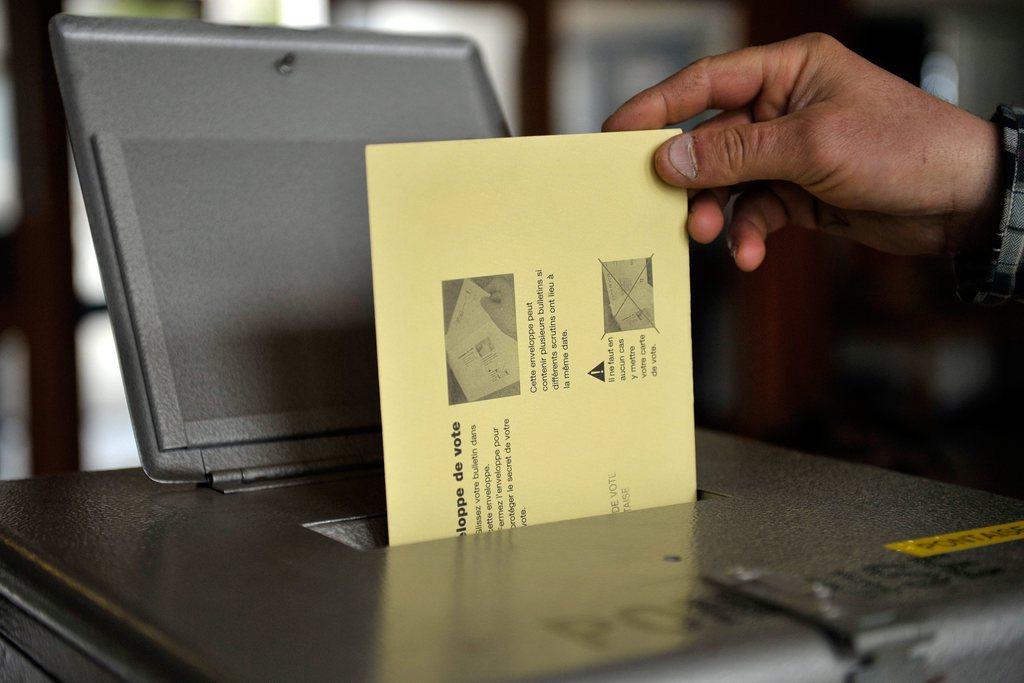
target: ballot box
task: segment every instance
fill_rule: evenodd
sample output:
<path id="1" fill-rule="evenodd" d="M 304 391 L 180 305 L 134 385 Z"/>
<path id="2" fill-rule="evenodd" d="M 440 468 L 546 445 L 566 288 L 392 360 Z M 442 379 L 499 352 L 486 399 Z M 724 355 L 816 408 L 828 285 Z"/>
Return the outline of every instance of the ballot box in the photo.
<path id="1" fill-rule="evenodd" d="M 208 485 L 154 483 L 140 469 L 69 475 L 0 483 L 0 650 L 6 673 L 24 680 L 154 679 L 471 681 L 564 678 L 611 680 L 762 681 L 1014 681 L 1024 672 L 1024 543 L 1004 542 L 921 559 L 885 548 L 891 542 L 1024 520 L 1024 502 L 862 466 L 844 464 L 714 433 L 697 432 L 700 498 L 696 503 L 387 548 L 382 473 L 374 469 L 269 482 L 264 486 L 226 494 Z"/>
<path id="2" fill-rule="evenodd" d="M 697 433 L 698 502 L 397 547 L 387 545 L 361 146 L 383 140 L 481 137 L 504 134 L 504 122 L 474 49 L 463 40 L 203 26 L 187 22 L 90 20 L 60 17 L 53 24 L 55 54 L 75 154 L 104 281 L 143 469 L 55 476 L 0 484 L 0 658 L 5 678 L 20 680 L 377 680 L 664 679 L 750 681 L 1019 680 L 1024 672 L 1024 534 L 1024 502 L 868 467 L 846 464 L 705 431 Z"/>

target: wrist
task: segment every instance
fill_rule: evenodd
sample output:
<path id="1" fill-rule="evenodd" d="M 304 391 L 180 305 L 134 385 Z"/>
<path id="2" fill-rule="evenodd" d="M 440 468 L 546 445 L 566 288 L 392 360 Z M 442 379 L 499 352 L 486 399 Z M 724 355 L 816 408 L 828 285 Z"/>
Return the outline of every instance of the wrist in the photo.
<path id="1" fill-rule="evenodd" d="M 956 197 L 946 235 L 947 251 L 952 255 L 963 253 L 987 253 L 993 246 L 1001 216 L 1004 197 L 1004 170 L 1002 162 L 1002 131 L 998 125 L 978 119 L 972 135 L 966 136 L 968 142 L 955 185 Z"/>

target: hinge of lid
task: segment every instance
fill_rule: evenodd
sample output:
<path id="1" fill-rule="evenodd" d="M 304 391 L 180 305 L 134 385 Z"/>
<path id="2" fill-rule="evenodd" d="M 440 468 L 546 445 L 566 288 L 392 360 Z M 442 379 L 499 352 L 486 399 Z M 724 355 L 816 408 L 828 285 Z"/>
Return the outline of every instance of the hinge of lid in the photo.
<path id="1" fill-rule="evenodd" d="M 933 634 L 903 609 L 880 608 L 862 601 L 846 598 L 839 600 L 827 585 L 795 576 L 759 569 L 736 567 L 724 573 L 705 577 L 710 582 L 720 588 L 736 593 L 810 624 L 822 630 L 841 651 L 852 658 L 855 664 L 847 679 L 859 683 L 894 680 L 926 680 L 925 662 L 918 654 L 919 646 L 931 640 Z"/>
<path id="2" fill-rule="evenodd" d="M 235 493 L 306 484 L 348 476 L 356 471 L 365 471 L 369 469 L 380 469 L 371 461 L 365 462 L 353 461 L 350 457 L 343 460 L 333 459 L 237 468 L 208 472 L 207 479 L 210 487 L 223 493 Z"/>

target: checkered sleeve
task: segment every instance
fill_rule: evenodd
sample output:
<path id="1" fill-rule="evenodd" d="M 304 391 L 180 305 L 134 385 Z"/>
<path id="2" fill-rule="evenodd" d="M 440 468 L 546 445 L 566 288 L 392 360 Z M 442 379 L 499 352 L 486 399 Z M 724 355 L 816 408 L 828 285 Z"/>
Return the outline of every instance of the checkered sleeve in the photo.
<path id="1" fill-rule="evenodd" d="M 1004 105 L 999 107 L 992 120 L 1002 128 L 1003 149 L 1002 154 L 1005 185 L 1002 213 L 994 240 L 992 252 L 988 258 L 982 258 L 959 255 L 955 262 L 958 295 L 962 300 L 982 304 L 998 304 L 1010 299 L 1024 300 L 1024 133 L 1024 107 L 1013 107 Z"/>

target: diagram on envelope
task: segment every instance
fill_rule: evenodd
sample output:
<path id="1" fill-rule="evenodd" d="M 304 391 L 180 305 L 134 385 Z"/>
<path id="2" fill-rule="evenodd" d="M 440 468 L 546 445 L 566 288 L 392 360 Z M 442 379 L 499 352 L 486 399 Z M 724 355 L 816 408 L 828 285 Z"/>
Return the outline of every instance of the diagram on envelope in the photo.
<path id="1" fill-rule="evenodd" d="M 607 261 L 601 261 L 605 312 L 605 333 L 652 328 L 657 330 L 654 318 L 653 257 Z"/>
<path id="2" fill-rule="evenodd" d="M 517 340 L 498 327 L 484 303 L 491 303 L 492 294 L 471 279 L 446 282 L 447 292 L 452 292 L 452 285 L 458 285 L 458 292 L 445 335 L 445 346 L 448 368 L 454 378 L 458 391 L 450 385 L 449 404 L 477 401 L 486 398 L 518 394 L 519 372 Z M 511 275 L 490 277 L 492 283 L 501 278 L 508 278 L 509 282 L 506 286 L 511 287 Z M 515 335 L 514 318 L 511 329 L 505 329 Z"/>

